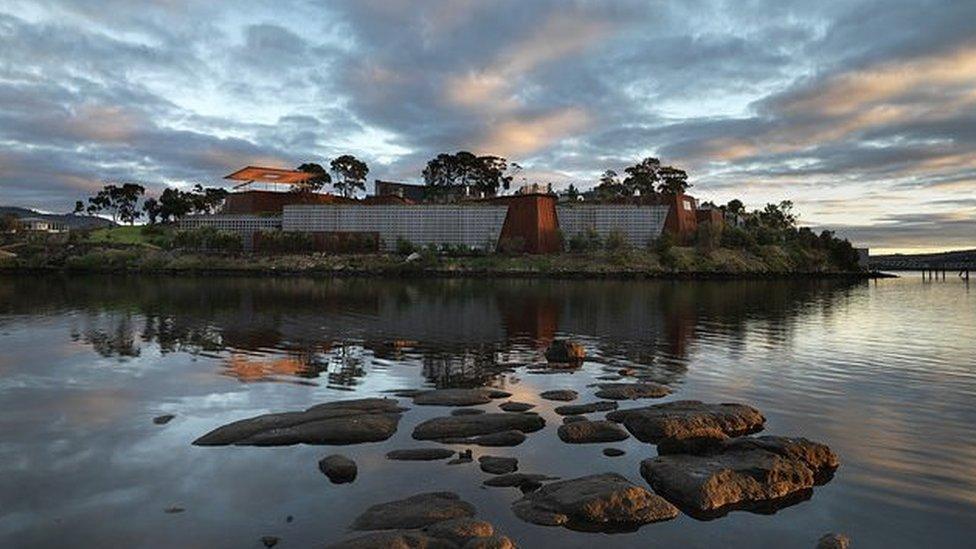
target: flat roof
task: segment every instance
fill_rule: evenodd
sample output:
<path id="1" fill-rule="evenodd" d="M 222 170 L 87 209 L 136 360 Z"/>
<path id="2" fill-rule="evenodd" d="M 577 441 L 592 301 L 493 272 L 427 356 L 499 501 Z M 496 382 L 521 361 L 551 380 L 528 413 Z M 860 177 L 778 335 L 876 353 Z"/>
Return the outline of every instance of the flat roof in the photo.
<path id="1" fill-rule="evenodd" d="M 229 179 L 239 181 L 244 181 L 244 183 L 235 187 L 241 187 L 253 182 L 259 182 L 284 185 L 290 185 L 306 181 L 315 176 L 313 174 L 296 170 L 278 168 L 255 166 L 247 166 L 224 177 L 224 179 Z"/>

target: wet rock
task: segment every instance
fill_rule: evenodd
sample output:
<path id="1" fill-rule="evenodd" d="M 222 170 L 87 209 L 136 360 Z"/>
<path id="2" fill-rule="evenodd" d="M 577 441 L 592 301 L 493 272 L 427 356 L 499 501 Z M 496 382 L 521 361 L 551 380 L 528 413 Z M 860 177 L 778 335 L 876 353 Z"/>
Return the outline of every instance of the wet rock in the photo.
<path id="1" fill-rule="evenodd" d="M 625 455 L 626 452 L 624 450 L 615 448 L 605 448 L 602 452 L 604 456 L 611 457 L 617 457 Z"/>
<path id="2" fill-rule="evenodd" d="M 493 399 L 510 397 L 511 393 L 490 388 L 456 389 L 451 389 L 440 389 L 421 392 L 413 397 L 413 403 L 420 405 L 451 406 L 474 406 L 488 403 Z"/>
<path id="3" fill-rule="evenodd" d="M 496 534 L 492 536 L 471 539 L 467 543 L 463 545 L 462 549 L 515 549 L 517 546 L 511 539 L 506 536 Z"/>
<path id="4" fill-rule="evenodd" d="M 414 439 L 421 440 L 456 439 L 503 432 L 512 430 L 528 433 L 537 431 L 545 427 L 545 421 L 541 416 L 530 413 L 487 413 L 482 415 L 466 416 L 451 416 L 434 418 L 423 422 L 416 426 L 412 434 Z"/>
<path id="5" fill-rule="evenodd" d="M 335 484 L 349 483 L 355 480 L 358 470 L 356 463 L 347 457 L 339 454 L 334 454 L 321 459 L 318 463 L 319 470 L 328 477 L 331 482 Z"/>
<path id="6" fill-rule="evenodd" d="M 442 539 L 450 542 L 458 546 L 462 546 L 469 541 L 476 538 L 486 538 L 494 535 L 494 528 L 492 524 L 486 521 L 468 517 L 447 520 L 435 523 L 425 528 L 424 533 L 434 538 Z"/>
<path id="7" fill-rule="evenodd" d="M 162 425 L 166 424 L 172 420 L 175 416 L 171 414 L 164 414 L 166 415 L 161 415 L 153 418 L 153 423 L 157 425 Z"/>
<path id="8" fill-rule="evenodd" d="M 524 412 L 529 410 L 535 407 L 534 404 L 519 402 L 510 401 L 499 405 L 499 408 L 507 412 Z"/>
<path id="9" fill-rule="evenodd" d="M 582 361 L 585 357 L 585 349 L 581 344 L 568 340 L 555 340 L 545 352 L 545 356 L 548 362 L 553 363 L 569 363 Z"/>
<path id="10" fill-rule="evenodd" d="M 164 512 L 168 514 L 173 514 L 182 513 L 186 510 L 184 508 L 177 506 L 172 506 L 165 509 L 164 508 Z"/>
<path id="11" fill-rule="evenodd" d="M 766 436 L 731 439 L 717 443 L 705 453 L 664 455 L 641 462 L 641 473 L 654 490 L 669 500 L 694 512 L 715 512 L 726 508 L 765 509 L 769 503 L 775 507 L 778 500 L 789 500 L 791 496 L 809 490 L 821 479 L 829 475 L 838 465 L 838 458 L 827 446 L 801 438 Z"/>
<path id="12" fill-rule="evenodd" d="M 486 413 L 486 411 L 482 409 L 472 408 L 459 408 L 451 411 L 451 415 L 455 416 L 474 415 L 480 415 Z"/>
<path id="13" fill-rule="evenodd" d="M 562 418 L 563 424 L 567 424 L 576 422 L 580 422 L 589 421 L 588 418 L 581 415 L 574 416 L 566 416 Z"/>
<path id="14" fill-rule="evenodd" d="M 520 473 L 509 473 L 496 476 L 483 481 L 483 485 L 493 487 L 514 487 L 523 488 L 530 487 L 532 488 L 540 486 L 542 482 L 550 480 L 555 480 L 559 478 L 540 474 Z"/>
<path id="15" fill-rule="evenodd" d="M 616 442 L 629 438 L 628 433 L 617 424 L 609 421 L 602 420 L 598 421 L 581 421 L 560 425 L 556 433 L 563 442 L 572 444 Z"/>
<path id="16" fill-rule="evenodd" d="M 840 533 L 831 533 L 826 534 L 819 539 L 816 546 L 816 549 L 848 549 L 850 546 L 850 539 L 847 535 Z"/>
<path id="17" fill-rule="evenodd" d="M 472 462 L 472 451 L 470 449 L 458 452 L 458 457 L 448 462 L 448 465 L 455 465 L 468 463 Z"/>
<path id="18" fill-rule="evenodd" d="M 530 523 L 542 525 L 565 525 L 573 528 L 594 531 L 609 531 L 633 529 L 647 523 L 671 519 L 677 516 L 678 510 L 662 498 L 614 473 L 605 473 L 550 483 L 516 501 L 513 505 L 513 512 L 520 518 Z"/>
<path id="19" fill-rule="evenodd" d="M 342 445 L 386 440 L 395 433 L 403 409 L 395 399 L 368 398 L 356 400 L 333 402 L 314 406 L 304 411 L 267 414 L 234 422 L 218 428 L 195 440 L 192 444 L 200 446 L 241 445 L 270 446 L 304 443 L 309 444 Z"/>
<path id="20" fill-rule="evenodd" d="M 505 474 L 515 472 L 518 467 L 518 460 L 515 458 L 507 457 L 485 456 L 480 456 L 479 461 L 480 467 L 482 471 L 492 474 Z"/>
<path id="21" fill-rule="evenodd" d="M 633 409 L 618 410 L 607 414 L 607 419 L 622 423 L 632 435 L 643 442 L 657 443 L 664 439 L 723 438 L 727 436 L 737 436 L 761 430 L 765 419 L 759 411 L 749 406 L 740 404 L 711 404 L 687 400 L 670 402 Z"/>
<path id="22" fill-rule="evenodd" d="M 621 379 L 621 376 L 616 374 L 609 374 L 607 375 L 603 375 L 596 378 L 597 380 L 606 381 L 616 381 Z"/>
<path id="23" fill-rule="evenodd" d="M 270 548 L 276 546 L 280 540 L 280 538 L 273 536 L 263 536 L 260 540 L 263 545 L 267 548 Z"/>
<path id="24" fill-rule="evenodd" d="M 579 415 L 597 412 L 602 412 L 615 410 L 619 407 L 616 401 L 598 401 L 592 403 L 572 405 L 564 405 L 556 407 L 554 410 L 557 414 L 565 416 L 570 415 Z"/>
<path id="25" fill-rule="evenodd" d="M 661 398 L 671 393 L 670 388 L 661 384 L 645 382 L 640 382 L 636 383 L 604 383 L 598 384 L 599 390 L 594 394 L 599 398 L 614 400 L 632 400 L 648 398 Z"/>
<path id="26" fill-rule="evenodd" d="M 488 447 L 510 447 L 517 446 L 524 442 L 527 437 L 523 432 L 515 430 L 510 430 L 491 434 L 459 438 L 439 439 L 436 441 L 447 444 L 467 444 Z"/>
<path id="27" fill-rule="evenodd" d="M 411 449 L 402 449 L 390 451 L 386 455 L 387 459 L 393 460 L 410 461 L 428 461 L 445 459 L 453 456 L 456 452 L 443 448 L 415 448 Z"/>
<path id="28" fill-rule="evenodd" d="M 457 545 L 446 540 L 431 537 L 419 531 L 407 530 L 405 531 L 379 532 L 372 533 L 346 540 L 327 546 L 331 549 L 456 549 Z"/>
<path id="29" fill-rule="evenodd" d="M 352 526 L 353 530 L 378 530 L 422 528 L 441 521 L 465 517 L 472 517 L 476 514 L 474 506 L 460 499 L 457 494 L 449 492 L 433 492 L 415 495 L 404 499 L 373 505 L 355 519 Z"/>
<path id="30" fill-rule="evenodd" d="M 572 401 L 578 399 L 578 393 L 573 390 L 564 389 L 562 390 L 551 390 L 542 392 L 539 396 L 544 399 L 556 401 Z"/>

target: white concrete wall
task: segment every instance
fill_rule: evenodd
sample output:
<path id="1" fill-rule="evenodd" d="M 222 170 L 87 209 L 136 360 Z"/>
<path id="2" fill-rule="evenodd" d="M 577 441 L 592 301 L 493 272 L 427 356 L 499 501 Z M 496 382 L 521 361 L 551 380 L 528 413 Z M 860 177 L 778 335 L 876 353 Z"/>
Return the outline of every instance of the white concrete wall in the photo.
<path id="1" fill-rule="evenodd" d="M 669 209 L 668 205 L 577 204 L 556 206 L 560 229 L 567 240 L 580 233 L 592 229 L 604 239 L 614 230 L 620 231 L 631 246 L 646 247 L 650 241 L 659 237 L 662 233 Z"/>
<path id="2" fill-rule="evenodd" d="M 281 216 L 235 215 L 219 215 L 195 215 L 182 217 L 179 222 L 179 228 L 184 229 L 194 229 L 204 227 L 213 227 L 218 230 L 231 231 L 245 233 L 250 233 L 258 231 L 280 229 L 282 221 Z"/>
<path id="3" fill-rule="evenodd" d="M 337 232 L 378 232 L 385 250 L 394 250 L 399 237 L 419 246 L 447 244 L 494 248 L 498 240 L 508 209 L 506 205 L 357 205 L 289 205 L 284 207 L 282 225 L 284 231 Z"/>

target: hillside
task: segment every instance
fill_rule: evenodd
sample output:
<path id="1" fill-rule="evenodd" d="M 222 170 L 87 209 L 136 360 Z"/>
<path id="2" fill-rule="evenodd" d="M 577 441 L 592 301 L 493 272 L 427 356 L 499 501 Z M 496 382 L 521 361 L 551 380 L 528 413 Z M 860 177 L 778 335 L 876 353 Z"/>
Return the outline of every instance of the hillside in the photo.
<path id="1" fill-rule="evenodd" d="M 72 230 L 109 227 L 117 225 L 110 220 L 98 217 L 80 215 L 64 214 L 44 214 L 31 209 L 11 206 L 0 206 L 0 217 L 10 215 L 20 218 L 27 217 L 35 217 L 45 219 L 54 222 L 62 223 Z"/>

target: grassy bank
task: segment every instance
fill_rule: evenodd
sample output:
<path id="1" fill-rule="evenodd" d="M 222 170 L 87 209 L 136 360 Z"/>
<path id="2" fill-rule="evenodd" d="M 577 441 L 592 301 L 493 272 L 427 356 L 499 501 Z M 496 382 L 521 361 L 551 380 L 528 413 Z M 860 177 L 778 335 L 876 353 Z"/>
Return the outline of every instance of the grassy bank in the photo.
<path id="1" fill-rule="evenodd" d="M 8 272 L 44 271 L 154 273 L 292 274 L 318 276 L 516 276 L 566 278 L 571 277 L 737 277 L 835 275 L 844 272 L 833 267 L 826 253 L 816 250 L 792 250 L 776 245 L 761 246 L 755 250 L 716 248 L 707 250 L 691 247 L 672 247 L 662 252 L 648 249 L 633 249 L 533 256 L 497 254 L 455 257 L 425 252 L 413 262 L 398 254 L 291 254 L 283 255 L 209 254 L 162 249 L 151 244 L 104 243 L 92 240 L 65 245 L 29 245 L 17 249 L 17 257 L 0 258 L 0 270 Z"/>

